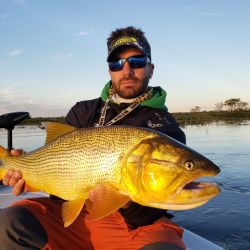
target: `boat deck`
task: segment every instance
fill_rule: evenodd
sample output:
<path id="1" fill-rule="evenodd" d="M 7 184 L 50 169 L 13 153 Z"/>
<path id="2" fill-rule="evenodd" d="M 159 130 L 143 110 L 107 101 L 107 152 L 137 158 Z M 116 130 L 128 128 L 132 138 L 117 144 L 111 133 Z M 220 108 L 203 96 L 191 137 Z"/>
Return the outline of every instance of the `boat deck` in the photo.
<path id="1" fill-rule="evenodd" d="M 38 192 L 32 193 L 31 192 L 27 193 L 23 193 L 22 195 L 16 196 L 12 195 L 11 192 L 11 188 L 3 185 L 0 185 L 0 208 L 2 208 L 6 207 L 19 200 L 20 200 L 28 198 L 45 197 L 47 196 L 48 198 L 48 194 L 42 192 Z"/>

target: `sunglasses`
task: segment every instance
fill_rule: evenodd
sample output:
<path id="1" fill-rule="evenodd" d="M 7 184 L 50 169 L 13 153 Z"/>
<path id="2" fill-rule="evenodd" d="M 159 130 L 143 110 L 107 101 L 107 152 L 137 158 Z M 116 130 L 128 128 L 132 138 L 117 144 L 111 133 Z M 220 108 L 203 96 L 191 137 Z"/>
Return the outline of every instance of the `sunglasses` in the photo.
<path id="1" fill-rule="evenodd" d="M 126 61 L 129 63 L 130 67 L 134 69 L 141 68 L 145 67 L 148 62 L 150 62 L 150 59 L 146 56 L 142 55 L 138 55 L 136 56 L 132 56 L 128 58 L 121 58 L 114 61 L 108 62 L 109 68 L 112 71 L 118 71 L 122 70 Z"/>

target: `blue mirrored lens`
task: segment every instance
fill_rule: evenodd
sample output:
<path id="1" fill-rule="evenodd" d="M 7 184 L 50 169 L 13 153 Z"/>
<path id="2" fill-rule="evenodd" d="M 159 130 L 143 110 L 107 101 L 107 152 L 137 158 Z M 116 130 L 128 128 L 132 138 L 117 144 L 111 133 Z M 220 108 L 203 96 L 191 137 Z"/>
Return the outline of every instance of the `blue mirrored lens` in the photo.
<path id="1" fill-rule="evenodd" d="M 140 68 L 145 67 L 147 62 L 146 57 L 140 57 L 142 58 L 136 57 L 131 57 L 126 60 L 128 61 L 130 66 L 133 68 Z"/>
<path id="2" fill-rule="evenodd" d="M 109 64 L 109 69 L 112 71 L 118 71 L 122 69 L 124 64 L 122 61 L 123 60 L 120 60 L 115 62 L 111 62 L 107 63 Z"/>
<path id="3" fill-rule="evenodd" d="M 126 58 L 122 58 L 116 61 L 111 62 L 107 63 L 109 64 L 109 69 L 112 71 L 118 71 L 122 70 L 125 62 L 128 61 L 130 67 L 135 68 L 142 68 L 146 66 L 147 62 L 149 62 L 149 59 L 145 56 L 131 56 L 133 57 Z"/>

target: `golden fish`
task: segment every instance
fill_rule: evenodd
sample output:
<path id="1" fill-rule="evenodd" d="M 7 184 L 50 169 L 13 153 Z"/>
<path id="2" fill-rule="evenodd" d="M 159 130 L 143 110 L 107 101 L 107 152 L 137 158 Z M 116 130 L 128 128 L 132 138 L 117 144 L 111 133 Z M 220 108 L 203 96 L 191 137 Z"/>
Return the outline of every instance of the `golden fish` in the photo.
<path id="1" fill-rule="evenodd" d="M 77 129 L 69 125 L 49 122 L 45 124 L 47 136 L 45 145 L 31 152 L 18 156 L 11 156 L 7 150 L 0 146 L 0 180 L 9 168 L 20 170 L 26 183 L 31 191 L 41 190 L 66 200 L 63 204 L 62 215 L 65 227 L 69 226 L 77 217 L 85 204 L 88 214 L 88 218 L 94 220 L 105 216 L 122 207 L 130 200 L 143 205 L 163 209 L 180 210 L 193 208 L 203 204 L 218 194 L 220 190 L 217 185 L 208 183 L 194 183 L 193 180 L 204 176 L 214 176 L 220 172 L 219 168 L 212 162 L 200 154 L 171 138 L 158 132 L 143 128 L 124 126 L 117 126 Z"/>

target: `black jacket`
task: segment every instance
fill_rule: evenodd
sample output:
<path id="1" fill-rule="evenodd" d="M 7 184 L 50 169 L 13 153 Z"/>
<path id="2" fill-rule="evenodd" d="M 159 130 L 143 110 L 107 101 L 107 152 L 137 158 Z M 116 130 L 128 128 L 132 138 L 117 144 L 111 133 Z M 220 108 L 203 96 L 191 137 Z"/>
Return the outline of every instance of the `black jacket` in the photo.
<path id="1" fill-rule="evenodd" d="M 185 135 L 171 114 L 164 110 L 160 109 L 155 109 L 145 106 L 138 106 L 138 107 L 122 119 L 118 121 L 115 125 L 129 125 L 154 129 L 167 135 L 183 143 L 186 143 Z M 70 110 L 66 117 L 66 122 L 71 125 L 78 128 L 91 127 L 95 126 L 99 119 L 102 106 L 103 108 L 104 103 L 100 97 L 92 100 L 77 102 Z M 163 216 L 167 216 L 166 211 L 149 207 L 142 206 L 133 202 L 128 208 L 119 210 L 128 224 L 129 223 L 133 227 L 151 224 L 156 220 Z M 118 105 L 110 102 L 106 115 L 105 124 L 119 114 L 123 109 L 127 108 L 128 104 L 122 104 Z"/>

